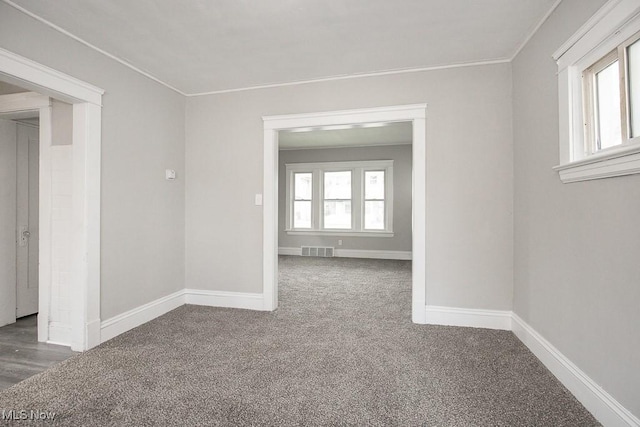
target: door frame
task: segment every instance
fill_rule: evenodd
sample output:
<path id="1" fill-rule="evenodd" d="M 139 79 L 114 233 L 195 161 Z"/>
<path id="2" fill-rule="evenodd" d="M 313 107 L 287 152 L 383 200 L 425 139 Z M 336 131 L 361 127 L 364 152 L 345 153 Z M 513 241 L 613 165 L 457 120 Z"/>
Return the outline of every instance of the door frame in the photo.
<path id="1" fill-rule="evenodd" d="M 73 182 L 72 224 L 71 283 L 70 295 L 71 317 L 70 347 L 76 351 L 83 351 L 100 344 L 100 211 L 101 139 L 102 89 L 4 49 L 0 48 L 0 77 L 7 82 L 55 99 L 73 104 L 72 168 Z M 38 341 L 49 341 L 49 308 L 52 278 L 51 273 L 51 182 L 50 178 L 51 166 L 51 106 L 40 108 L 40 224 L 39 310 L 43 315 L 38 317 Z"/>
<path id="2" fill-rule="evenodd" d="M 426 324 L 426 131 L 426 119 L 427 103 L 406 105 L 300 114 L 269 116 L 263 116 L 264 137 L 263 204 L 263 309 L 270 311 L 277 309 L 278 303 L 278 131 L 288 129 L 382 122 L 412 122 L 413 133 L 412 150 L 412 269 L 412 322 L 422 324 Z"/>

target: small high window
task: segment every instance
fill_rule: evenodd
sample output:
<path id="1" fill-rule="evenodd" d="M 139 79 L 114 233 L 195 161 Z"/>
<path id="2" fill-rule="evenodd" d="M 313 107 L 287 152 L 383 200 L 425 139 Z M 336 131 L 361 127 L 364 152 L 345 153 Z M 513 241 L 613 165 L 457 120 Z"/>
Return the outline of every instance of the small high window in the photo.
<path id="1" fill-rule="evenodd" d="M 585 149 L 585 155 L 594 154 L 610 148 L 633 143 L 635 138 L 640 135 L 640 46 L 640 33 L 622 43 L 615 49 L 586 69 L 582 74 L 584 95 Z"/>
<path id="2" fill-rule="evenodd" d="M 553 56 L 558 65 L 559 133 L 559 165 L 555 167 L 562 182 L 566 183 L 621 176 L 640 173 L 640 13 L 638 13 L 637 0 L 617 0 L 608 2 L 555 52 Z"/>

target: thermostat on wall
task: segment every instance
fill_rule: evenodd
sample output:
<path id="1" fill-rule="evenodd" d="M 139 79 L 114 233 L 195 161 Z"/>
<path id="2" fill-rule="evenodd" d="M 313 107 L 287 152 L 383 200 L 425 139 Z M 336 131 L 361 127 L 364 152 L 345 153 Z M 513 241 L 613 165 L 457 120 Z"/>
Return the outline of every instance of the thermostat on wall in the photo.
<path id="1" fill-rule="evenodd" d="M 176 174 L 175 170 L 167 169 L 165 172 L 165 176 L 166 180 L 175 180 L 176 178 Z"/>

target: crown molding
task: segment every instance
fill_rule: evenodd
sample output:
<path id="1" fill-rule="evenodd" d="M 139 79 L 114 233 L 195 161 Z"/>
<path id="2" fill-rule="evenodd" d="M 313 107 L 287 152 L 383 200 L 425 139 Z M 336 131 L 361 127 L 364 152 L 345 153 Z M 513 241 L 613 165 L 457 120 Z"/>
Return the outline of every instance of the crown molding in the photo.
<path id="1" fill-rule="evenodd" d="M 428 67 L 401 69 L 342 75 L 313 79 L 284 82 L 221 90 L 189 94 L 185 96 L 190 97 L 213 95 L 253 90 L 292 86 L 313 83 L 317 83 L 358 78 L 373 77 L 431 71 L 458 68 L 509 63 L 512 59 L 505 58 L 468 62 Z"/>
<path id="2" fill-rule="evenodd" d="M 184 92 L 126 61 L 121 58 L 102 49 L 45 19 L 10 0 L 1 0 L 6 4 L 26 15 L 61 33 L 107 57 L 185 97 L 194 97 L 230 93 L 253 90 L 274 88 L 351 79 L 433 71 L 469 67 L 511 63 L 555 10 L 563 0 L 557 0 L 522 42 L 518 46 L 513 55 L 507 58 L 499 58 L 424 67 L 384 70 L 369 72 L 340 75 L 311 79 L 299 80 L 287 82 L 281 82 L 219 90 L 191 93 Z"/>
<path id="3" fill-rule="evenodd" d="M 96 46 L 81 38 L 58 26 L 34 13 L 33 13 L 10 0 L 2 0 L 3 2 L 24 14 L 63 34 L 84 45 L 98 52 L 136 72 L 186 97 L 186 94 L 178 89 L 150 74 L 138 68 L 126 61 Z"/>
<path id="4" fill-rule="evenodd" d="M 549 18 L 554 11 L 555 11 L 562 1 L 563 0 L 556 0 L 551 7 L 527 36 L 523 40 L 510 58 L 511 63 L 517 56 L 520 53 L 542 26 Z"/>

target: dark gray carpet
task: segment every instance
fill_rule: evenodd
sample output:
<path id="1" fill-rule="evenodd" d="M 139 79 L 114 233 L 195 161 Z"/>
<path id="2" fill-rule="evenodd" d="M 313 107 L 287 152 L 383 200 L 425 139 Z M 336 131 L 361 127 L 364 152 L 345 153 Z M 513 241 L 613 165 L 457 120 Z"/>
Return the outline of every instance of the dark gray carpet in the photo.
<path id="1" fill-rule="evenodd" d="M 235 425 L 278 426 L 282 425 L 475 426 L 598 426 L 596 421 L 511 332 L 466 328 L 413 325 L 410 321 L 410 262 L 281 257 L 280 308 L 274 313 L 186 306 L 120 336 L 84 354 L 79 355 L 0 393 L 0 409 L 33 409 L 57 412 L 57 422 L 64 425 Z"/>

